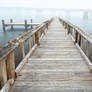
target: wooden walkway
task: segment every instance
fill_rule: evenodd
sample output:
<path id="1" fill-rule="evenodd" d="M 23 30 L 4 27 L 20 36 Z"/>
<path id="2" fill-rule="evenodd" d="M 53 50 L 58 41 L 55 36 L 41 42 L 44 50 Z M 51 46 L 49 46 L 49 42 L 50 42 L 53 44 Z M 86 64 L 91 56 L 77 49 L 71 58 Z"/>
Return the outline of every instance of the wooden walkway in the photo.
<path id="1" fill-rule="evenodd" d="M 66 31 L 60 22 L 57 18 L 55 18 L 50 25 L 48 30 L 47 31 L 46 35 L 45 35 L 40 44 L 40 46 L 38 46 L 34 53 L 28 60 L 28 61 L 18 75 L 18 76 L 13 86 L 9 92 L 92 92 L 92 74 L 88 68 L 87 64 L 86 64 L 84 59 L 81 55 L 80 52 L 74 44 L 74 43 L 70 35 L 69 34 L 68 36 Z"/>

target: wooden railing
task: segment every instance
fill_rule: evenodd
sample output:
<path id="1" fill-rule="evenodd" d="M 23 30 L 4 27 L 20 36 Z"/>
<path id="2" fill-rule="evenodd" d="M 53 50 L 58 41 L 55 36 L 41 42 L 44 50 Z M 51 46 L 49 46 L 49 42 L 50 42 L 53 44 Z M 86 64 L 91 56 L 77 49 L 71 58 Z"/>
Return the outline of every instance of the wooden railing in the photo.
<path id="1" fill-rule="evenodd" d="M 15 39 L 10 41 L 9 41 L 7 45 L 0 49 L 0 88 L 1 88 L 7 83 L 9 79 L 11 79 L 15 80 L 16 78 L 16 72 L 20 71 L 20 70 L 23 66 L 23 62 L 25 62 L 25 59 L 29 59 L 27 58 L 29 57 L 32 52 L 33 54 L 33 52 L 37 46 L 38 45 L 40 45 L 40 41 L 48 28 L 48 26 L 52 20 L 53 19 L 46 21 L 41 24 L 40 24 L 38 28 L 27 32 L 22 35 L 21 35 Z M 20 64 L 19 65 L 16 69 L 15 71 L 15 61 L 16 63 L 15 58 L 15 51 L 17 48 L 21 48 L 22 59 Z M 27 43 L 27 45 L 26 49 L 28 49 L 28 53 L 26 56 L 25 49 L 25 43 Z"/>
<path id="2" fill-rule="evenodd" d="M 33 23 L 31 18 L 30 22 L 29 23 L 26 19 L 24 22 L 25 23 L 20 23 L 22 22 L 18 23 L 14 22 L 13 21 L 11 18 L 9 23 L 4 22 L 6 21 L 4 20 L 2 20 L 2 25 L 3 31 L 6 31 L 6 27 L 11 27 L 11 30 L 14 30 L 14 26 L 24 26 L 25 27 L 25 31 L 28 31 L 28 27 L 31 27 L 32 30 L 33 26 L 37 26 L 41 23 Z"/>
<path id="3" fill-rule="evenodd" d="M 90 34 L 87 33 L 76 26 L 67 21 L 64 20 L 60 18 L 59 19 L 66 30 L 67 30 L 67 34 L 71 34 L 72 38 L 73 38 L 75 44 L 77 44 L 77 46 L 80 48 L 81 51 L 83 51 L 82 54 L 85 54 L 83 56 L 85 55 L 86 57 L 88 57 L 86 58 L 87 59 L 87 63 L 89 66 L 92 69 L 92 64 L 91 61 L 92 61 L 92 58 L 91 58 L 92 56 L 91 56 L 91 51 L 92 51 L 92 38 L 90 37 Z M 88 58 L 88 59 L 87 58 Z"/>

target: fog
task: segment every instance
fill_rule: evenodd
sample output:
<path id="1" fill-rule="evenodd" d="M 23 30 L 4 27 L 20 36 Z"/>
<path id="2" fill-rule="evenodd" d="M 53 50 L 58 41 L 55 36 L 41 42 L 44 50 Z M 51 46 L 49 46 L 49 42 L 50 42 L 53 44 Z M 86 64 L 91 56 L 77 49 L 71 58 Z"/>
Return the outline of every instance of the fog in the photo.
<path id="1" fill-rule="evenodd" d="M 34 8 L 57 8 L 72 9 L 92 9 L 92 0 L 0 0 L 0 7 L 19 7 Z"/>

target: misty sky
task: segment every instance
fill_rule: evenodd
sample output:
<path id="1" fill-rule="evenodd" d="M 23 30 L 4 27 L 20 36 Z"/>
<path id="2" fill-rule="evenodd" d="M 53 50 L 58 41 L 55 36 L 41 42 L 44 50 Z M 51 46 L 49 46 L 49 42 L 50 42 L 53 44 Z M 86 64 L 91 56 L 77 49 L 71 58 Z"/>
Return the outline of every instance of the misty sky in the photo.
<path id="1" fill-rule="evenodd" d="M 23 7 L 38 8 L 67 8 L 70 9 L 68 8 L 77 9 L 92 9 L 92 0 L 0 0 L 0 7 Z"/>

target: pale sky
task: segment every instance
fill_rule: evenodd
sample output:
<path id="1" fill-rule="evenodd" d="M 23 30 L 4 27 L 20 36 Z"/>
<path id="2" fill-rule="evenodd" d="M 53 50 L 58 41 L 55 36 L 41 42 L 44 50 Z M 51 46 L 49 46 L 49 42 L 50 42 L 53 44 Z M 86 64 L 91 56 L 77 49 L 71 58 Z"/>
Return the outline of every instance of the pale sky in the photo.
<path id="1" fill-rule="evenodd" d="M 0 0 L 0 7 L 22 7 L 37 8 L 67 8 L 70 9 L 68 8 L 77 9 L 92 9 L 92 0 Z"/>

